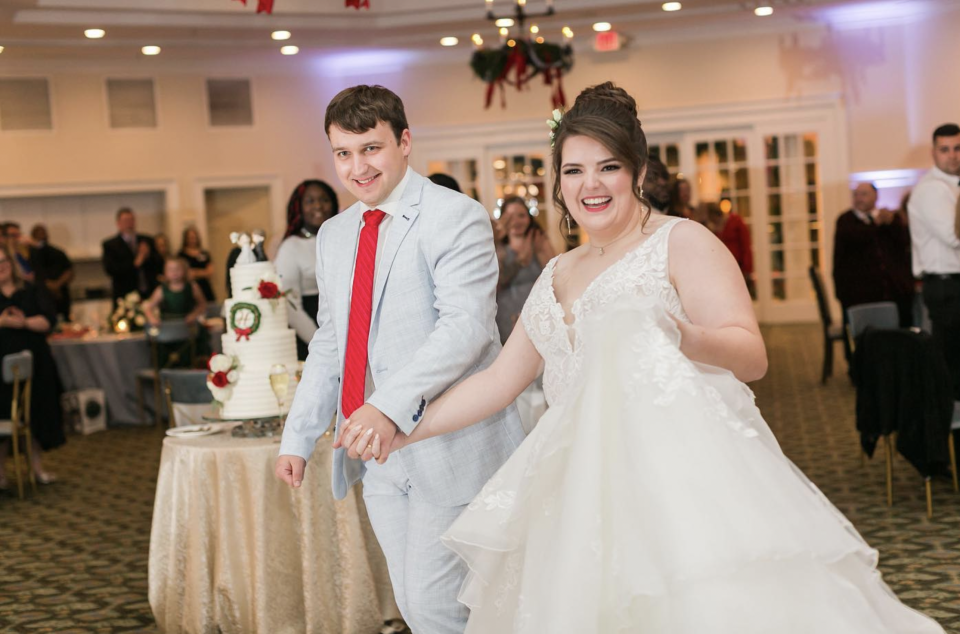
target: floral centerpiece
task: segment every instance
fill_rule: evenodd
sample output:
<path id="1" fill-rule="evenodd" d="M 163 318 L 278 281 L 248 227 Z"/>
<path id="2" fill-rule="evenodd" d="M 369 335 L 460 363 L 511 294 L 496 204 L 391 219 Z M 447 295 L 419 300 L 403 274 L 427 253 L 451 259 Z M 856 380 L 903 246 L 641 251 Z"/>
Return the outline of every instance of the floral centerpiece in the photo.
<path id="1" fill-rule="evenodd" d="M 238 373 L 239 363 L 236 357 L 223 354 L 214 354 L 208 362 L 207 386 L 213 396 L 215 402 L 219 407 L 231 397 L 232 391 L 238 380 Z"/>
<path id="2" fill-rule="evenodd" d="M 138 292 L 132 291 L 122 298 L 118 298 L 116 307 L 109 320 L 109 325 L 110 329 L 117 333 L 124 333 L 142 331 L 145 327 L 147 322 L 146 317 L 142 309 L 142 300 Z"/>

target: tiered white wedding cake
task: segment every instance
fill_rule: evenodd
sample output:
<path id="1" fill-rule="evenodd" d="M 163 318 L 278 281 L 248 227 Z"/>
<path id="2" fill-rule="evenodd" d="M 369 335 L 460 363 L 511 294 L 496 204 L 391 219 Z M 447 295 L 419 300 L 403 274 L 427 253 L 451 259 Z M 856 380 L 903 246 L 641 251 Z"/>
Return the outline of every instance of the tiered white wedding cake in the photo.
<path id="1" fill-rule="evenodd" d="M 292 401 L 295 384 L 294 378 L 298 365 L 295 331 L 288 326 L 286 299 L 280 294 L 279 281 L 274 264 L 270 262 L 237 263 L 230 272 L 232 298 L 225 301 L 226 332 L 222 336 L 223 354 L 235 361 L 235 373 L 229 373 L 232 377 L 228 390 L 224 392 L 222 417 L 230 419 L 269 417 L 278 415 L 277 397 L 271 387 L 271 371 L 277 364 L 285 366 L 289 385 L 285 399 L 284 412 L 288 411 Z"/>

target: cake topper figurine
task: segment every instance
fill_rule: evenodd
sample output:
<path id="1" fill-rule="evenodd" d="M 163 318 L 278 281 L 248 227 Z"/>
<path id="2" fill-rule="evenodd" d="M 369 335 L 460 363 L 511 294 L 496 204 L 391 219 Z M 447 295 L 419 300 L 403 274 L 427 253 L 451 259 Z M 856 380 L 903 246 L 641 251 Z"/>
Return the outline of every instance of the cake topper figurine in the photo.
<path id="1" fill-rule="evenodd" d="M 258 262 L 257 257 L 253 249 L 253 241 L 248 233 L 232 232 L 230 235 L 231 242 L 240 248 L 241 250 L 236 260 L 236 264 L 248 264 Z M 259 241 L 255 244 L 259 245 Z"/>

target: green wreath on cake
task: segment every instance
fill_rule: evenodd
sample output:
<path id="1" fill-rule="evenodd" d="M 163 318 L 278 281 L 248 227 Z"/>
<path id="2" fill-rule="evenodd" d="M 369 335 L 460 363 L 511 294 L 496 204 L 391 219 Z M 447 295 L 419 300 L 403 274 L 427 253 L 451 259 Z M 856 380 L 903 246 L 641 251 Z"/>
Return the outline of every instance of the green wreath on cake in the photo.
<path id="1" fill-rule="evenodd" d="M 230 312 L 230 325 L 233 331 L 236 335 L 236 342 L 244 338 L 249 341 L 250 336 L 258 331 L 261 321 L 261 314 L 259 308 L 254 304 L 243 302 L 239 302 L 232 306 Z"/>

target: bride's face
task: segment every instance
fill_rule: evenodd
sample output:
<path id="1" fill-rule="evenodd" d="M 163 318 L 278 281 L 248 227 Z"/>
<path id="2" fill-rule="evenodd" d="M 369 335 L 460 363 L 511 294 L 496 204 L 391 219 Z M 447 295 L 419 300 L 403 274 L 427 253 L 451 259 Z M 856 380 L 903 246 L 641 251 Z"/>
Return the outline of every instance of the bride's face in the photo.
<path id="1" fill-rule="evenodd" d="M 640 203 L 634 195 L 635 182 L 632 177 L 630 168 L 614 157 L 613 153 L 598 141 L 586 136 L 572 136 L 565 140 L 562 148 L 561 181 L 561 192 L 566 205 L 574 219 L 588 234 L 607 235 L 620 232 L 631 223 L 640 212 Z M 643 176 L 642 172 L 638 180 L 642 184 Z"/>

